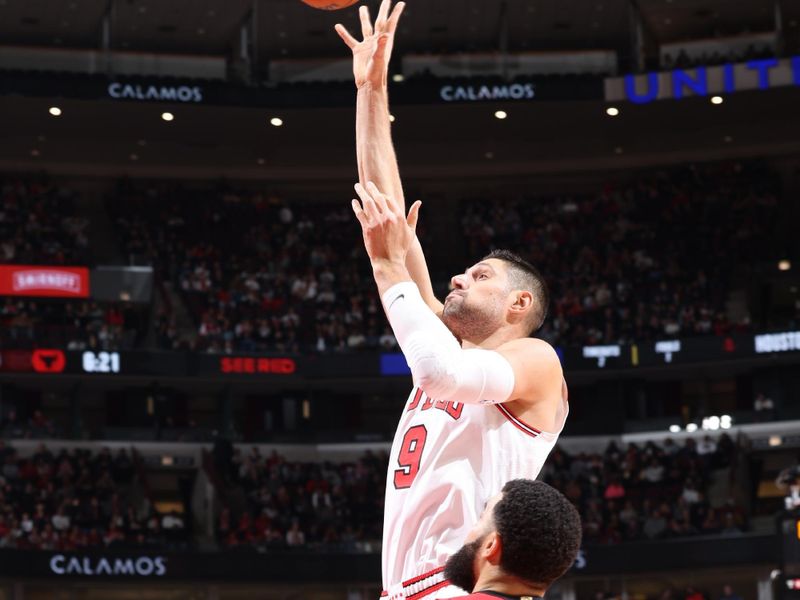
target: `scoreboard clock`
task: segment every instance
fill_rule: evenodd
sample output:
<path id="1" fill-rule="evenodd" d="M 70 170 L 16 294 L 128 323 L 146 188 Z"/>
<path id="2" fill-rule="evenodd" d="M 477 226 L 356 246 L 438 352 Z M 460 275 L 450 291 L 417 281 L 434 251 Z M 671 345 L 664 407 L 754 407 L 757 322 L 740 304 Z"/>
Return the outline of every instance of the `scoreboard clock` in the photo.
<path id="1" fill-rule="evenodd" d="M 82 355 L 82 367 L 84 372 L 89 373 L 109 373 L 107 374 L 119 373 L 121 362 L 119 352 L 108 352 L 102 351 L 100 352 L 86 351 Z"/>

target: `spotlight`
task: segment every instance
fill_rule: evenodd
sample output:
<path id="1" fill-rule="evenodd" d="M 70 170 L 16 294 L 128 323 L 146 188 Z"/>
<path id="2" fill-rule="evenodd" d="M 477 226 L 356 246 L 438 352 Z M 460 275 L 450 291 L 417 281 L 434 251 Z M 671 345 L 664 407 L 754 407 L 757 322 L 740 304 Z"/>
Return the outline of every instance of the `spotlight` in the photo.
<path id="1" fill-rule="evenodd" d="M 390 122 L 395 122 L 396 119 L 394 115 L 390 114 L 389 117 Z"/>
<path id="2" fill-rule="evenodd" d="M 404 81 L 404 75 L 399 73 L 397 73 L 393 75 L 392 80 L 395 82 L 399 83 Z"/>
<path id="3" fill-rule="evenodd" d="M 792 266 L 790 260 L 786 259 L 783 259 L 778 262 L 778 269 L 781 271 L 790 271 Z"/>
<path id="4" fill-rule="evenodd" d="M 681 431 L 681 427 L 678 425 L 671 425 L 669 428 L 670 433 L 678 433 Z"/>
<path id="5" fill-rule="evenodd" d="M 723 103 L 724 99 L 720 96 L 716 95 L 711 97 L 710 102 L 715 105 L 719 105 Z"/>
<path id="6" fill-rule="evenodd" d="M 278 117 L 274 117 L 270 119 L 270 123 L 272 126 L 279 127 L 283 125 L 283 120 Z"/>
<path id="7" fill-rule="evenodd" d="M 507 114 L 504 110 L 499 110 L 494 113 L 495 117 L 500 120 L 506 119 L 508 115 Z"/>
<path id="8" fill-rule="evenodd" d="M 55 117 L 61 116 L 62 112 L 60 108 L 56 106 L 53 106 L 48 109 L 49 114 Z"/>
<path id="9" fill-rule="evenodd" d="M 163 112 L 161 115 L 162 120 L 169 122 L 173 121 L 174 119 L 174 115 L 170 112 Z"/>
<path id="10" fill-rule="evenodd" d="M 611 106 L 606 109 L 606 114 L 613 117 L 618 116 L 620 112 L 618 108 L 616 107 Z"/>
<path id="11" fill-rule="evenodd" d="M 686 427 L 686 431 L 690 433 L 692 433 L 698 430 L 698 425 L 694 423 L 688 423 Z"/>

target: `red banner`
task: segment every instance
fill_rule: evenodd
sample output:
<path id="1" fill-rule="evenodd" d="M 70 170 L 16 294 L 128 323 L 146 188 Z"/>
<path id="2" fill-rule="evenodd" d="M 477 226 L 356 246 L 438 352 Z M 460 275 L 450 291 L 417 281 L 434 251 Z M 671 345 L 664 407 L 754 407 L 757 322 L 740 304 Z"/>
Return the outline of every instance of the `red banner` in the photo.
<path id="1" fill-rule="evenodd" d="M 296 370 L 296 361 L 290 358 L 242 357 L 224 357 L 220 359 L 220 372 L 226 374 L 267 374 L 288 375 L 293 374 Z"/>
<path id="2" fill-rule="evenodd" d="M 0 265 L 0 295 L 50 297 L 89 298 L 89 269 L 84 267 L 35 266 L 17 265 Z"/>

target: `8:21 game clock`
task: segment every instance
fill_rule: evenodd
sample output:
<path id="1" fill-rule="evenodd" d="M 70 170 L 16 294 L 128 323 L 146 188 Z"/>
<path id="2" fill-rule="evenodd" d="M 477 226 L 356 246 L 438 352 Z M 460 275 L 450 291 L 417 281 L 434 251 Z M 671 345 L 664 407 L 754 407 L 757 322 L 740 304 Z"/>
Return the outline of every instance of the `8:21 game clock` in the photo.
<path id="1" fill-rule="evenodd" d="M 86 351 L 82 353 L 82 363 L 83 371 L 87 373 L 119 373 L 121 360 L 119 352 L 110 352 L 102 351 L 100 352 Z"/>

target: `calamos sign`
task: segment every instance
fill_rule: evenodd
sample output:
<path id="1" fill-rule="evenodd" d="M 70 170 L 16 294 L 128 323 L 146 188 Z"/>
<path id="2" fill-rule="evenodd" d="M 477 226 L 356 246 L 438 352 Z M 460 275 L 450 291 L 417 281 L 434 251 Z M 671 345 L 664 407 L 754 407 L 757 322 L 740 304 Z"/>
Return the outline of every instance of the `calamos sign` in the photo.
<path id="1" fill-rule="evenodd" d="M 164 577 L 167 573 L 167 560 L 164 556 L 113 557 L 54 554 L 50 559 L 49 565 L 51 573 L 58 576 L 82 576 L 91 577 L 95 576 L 112 577 L 116 576 L 127 577 Z"/>

